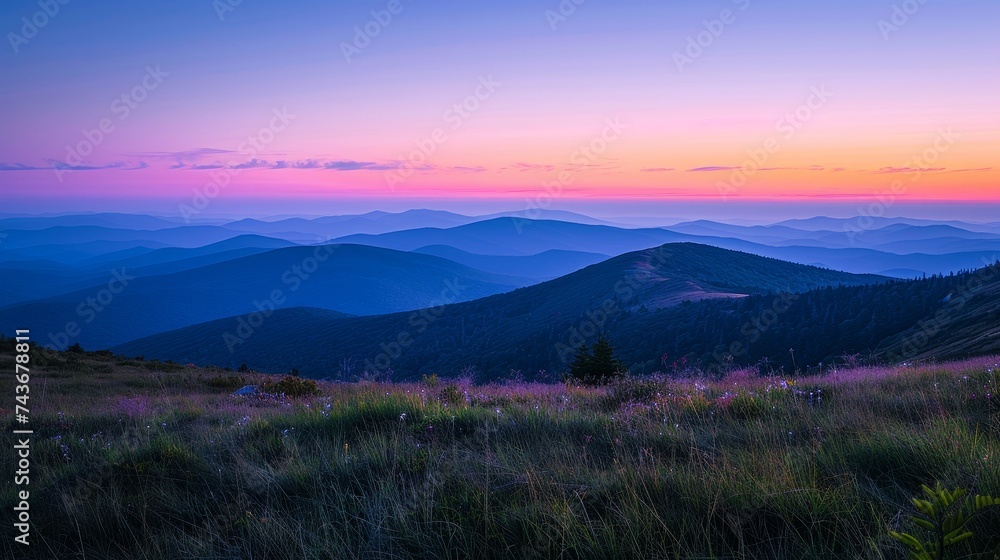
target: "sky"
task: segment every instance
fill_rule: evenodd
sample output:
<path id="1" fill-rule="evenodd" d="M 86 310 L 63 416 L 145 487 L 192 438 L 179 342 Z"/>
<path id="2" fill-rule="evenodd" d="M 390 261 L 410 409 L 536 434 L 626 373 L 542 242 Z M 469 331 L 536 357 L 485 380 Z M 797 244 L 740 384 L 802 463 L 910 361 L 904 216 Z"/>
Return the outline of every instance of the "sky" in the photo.
<path id="1" fill-rule="evenodd" d="M 0 26 L 8 44 L 0 46 L 0 117 L 7 133 L 0 137 L 0 213 L 103 210 L 179 213 L 304 214 L 423 207 L 463 210 L 574 209 L 597 215 L 672 215 L 851 214 L 875 204 L 887 215 L 908 213 L 987 220 L 1000 204 L 1000 170 L 995 161 L 1000 140 L 999 5 L 996 1 L 940 0 L 806 2 L 787 0 L 638 1 L 570 0 L 488 2 L 203 0 L 146 2 L 57 0 L 11 1 L 0 6 Z"/>

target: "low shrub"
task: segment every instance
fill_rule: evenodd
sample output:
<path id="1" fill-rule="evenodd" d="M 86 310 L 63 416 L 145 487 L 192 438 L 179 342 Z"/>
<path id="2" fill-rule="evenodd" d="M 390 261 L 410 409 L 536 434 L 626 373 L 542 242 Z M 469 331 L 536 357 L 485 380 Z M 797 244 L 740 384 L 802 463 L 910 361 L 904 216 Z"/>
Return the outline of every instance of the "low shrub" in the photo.
<path id="1" fill-rule="evenodd" d="M 261 386 L 262 392 L 273 394 L 282 394 L 288 397 L 292 397 L 315 396 L 321 393 L 315 381 L 311 379 L 305 379 L 286 375 L 276 382 L 272 381 L 266 381 Z"/>
<path id="2" fill-rule="evenodd" d="M 228 376 L 216 376 L 204 380 L 204 383 L 210 387 L 228 390 L 235 390 L 247 384 L 244 376 L 230 375 Z"/>

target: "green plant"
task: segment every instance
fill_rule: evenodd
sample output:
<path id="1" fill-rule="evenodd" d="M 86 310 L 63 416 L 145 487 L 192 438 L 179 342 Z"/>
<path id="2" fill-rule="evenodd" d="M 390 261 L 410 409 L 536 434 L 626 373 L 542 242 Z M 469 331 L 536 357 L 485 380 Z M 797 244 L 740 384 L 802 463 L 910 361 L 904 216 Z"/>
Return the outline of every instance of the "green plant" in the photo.
<path id="1" fill-rule="evenodd" d="M 265 393 L 278 394 L 283 394 L 288 397 L 312 396 L 320 394 L 320 392 L 315 381 L 311 379 L 305 379 L 287 375 L 277 382 L 269 381 L 263 383 L 262 389 Z"/>
<path id="2" fill-rule="evenodd" d="M 453 406 L 461 404 L 464 400 L 464 396 L 462 393 L 454 383 L 450 383 L 443 388 L 440 393 L 439 398 L 443 403 Z"/>
<path id="3" fill-rule="evenodd" d="M 209 378 L 204 381 L 206 385 L 215 388 L 231 390 L 240 388 L 246 384 L 246 380 L 243 376 L 230 375 L 228 376 L 217 376 Z"/>
<path id="4" fill-rule="evenodd" d="M 911 516 L 911 520 L 928 533 L 930 538 L 922 542 L 912 534 L 889 531 L 890 536 L 907 547 L 909 551 L 908 557 L 914 560 L 943 560 L 945 551 L 949 547 L 972 537 L 973 533 L 967 529 L 968 522 L 991 506 L 1000 505 L 1000 499 L 977 494 L 971 501 L 965 497 L 967 490 L 959 488 L 949 491 L 938 482 L 934 490 L 922 484 L 923 493 L 930 499 L 912 498 L 912 502 L 919 512 L 918 516 Z"/>
<path id="5" fill-rule="evenodd" d="M 751 419 L 756 418 L 764 414 L 767 410 L 761 397 L 742 393 L 735 396 L 729 404 L 728 409 L 729 413 L 737 418 L 744 419 Z"/>
<path id="6" fill-rule="evenodd" d="M 581 346 L 578 350 L 573 362 L 570 366 L 570 377 L 587 385 L 602 385 L 624 376 L 627 371 L 624 365 L 614 357 L 614 349 L 610 342 L 605 336 L 601 335 L 593 346 L 593 352 L 588 352 L 586 346 Z"/>
<path id="7" fill-rule="evenodd" d="M 170 362 L 160 362 L 154 359 L 147 362 L 143 362 L 144 367 L 148 370 L 152 371 L 169 372 L 179 371 L 184 369 L 184 367 L 178 364 Z"/>

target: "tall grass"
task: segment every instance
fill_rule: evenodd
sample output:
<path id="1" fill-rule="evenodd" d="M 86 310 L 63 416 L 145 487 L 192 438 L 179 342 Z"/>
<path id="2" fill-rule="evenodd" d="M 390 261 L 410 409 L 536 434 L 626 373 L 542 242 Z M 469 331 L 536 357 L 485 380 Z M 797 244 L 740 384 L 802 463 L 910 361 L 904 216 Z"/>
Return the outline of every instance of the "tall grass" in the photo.
<path id="1" fill-rule="evenodd" d="M 33 376 L 32 540 L 30 551 L 6 538 L 0 550 L 11 557 L 116 559 L 247 558 L 902 558 L 905 552 L 887 533 L 908 528 L 909 501 L 923 483 L 966 487 L 985 494 L 1000 495 L 1000 406 L 997 358 L 918 367 L 835 370 L 818 377 L 793 379 L 761 378 L 738 371 L 724 379 L 630 378 L 602 388 L 531 384 L 475 386 L 465 381 L 444 379 L 412 384 L 319 384 L 319 396 L 247 398 L 229 396 L 234 383 L 221 372 L 191 368 L 164 370 L 93 355 L 75 359 L 81 373 L 60 367 Z M 980 519 L 962 554 L 1000 548 L 1000 518 L 992 513 Z M 12 512 L 15 488 L 5 475 L 0 502 L 3 512 Z M 13 473 L 12 454 L 3 453 L 0 472 Z M 0 379 L 0 394 L 13 395 L 9 376 Z M 250 373 L 241 382 L 261 384 L 268 378 Z M 0 356 L 0 368 L 13 362 Z"/>

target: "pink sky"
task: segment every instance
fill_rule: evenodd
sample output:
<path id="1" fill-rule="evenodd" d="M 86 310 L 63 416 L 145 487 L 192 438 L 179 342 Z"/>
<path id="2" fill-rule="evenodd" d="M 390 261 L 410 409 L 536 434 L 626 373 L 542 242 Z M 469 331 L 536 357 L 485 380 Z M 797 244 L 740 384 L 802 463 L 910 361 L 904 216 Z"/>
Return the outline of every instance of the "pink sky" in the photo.
<path id="1" fill-rule="evenodd" d="M 30 41 L 1 54 L 0 114 L 9 133 L 0 140 L 0 194 L 11 200 L 91 199 L 96 210 L 107 200 L 174 200 L 179 205 L 216 184 L 227 183 L 218 196 L 265 201 L 336 199 L 507 199 L 606 200 L 629 199 L 732 201 L 773 200 L 873 200 L 890 192 L 901 201 L 1000 201 L 1000 166 L 995 166 L 1000 118 L 995 23 L 1000 6 L 985 2 L 927 3 L 888 33 L 878 22 L 891 20 L 892 7 L 854 0 L 834 5 L 724 1 L 582 6 L 572 17 L 554 26 L 539 6 L 522 1 L 462 10 L 408 4 L 348 61 L 342 50 L 385 2 L 299 8 L 244 3 L 223 18 L 188 7 L 127 9 L 119 1 L 64 11 Z M 725 11 L 731 12 L 720 34 L 693 52 L 690 47 Z M 6 6 L 2 21 L 20 22 L 22 8 Z"/>

